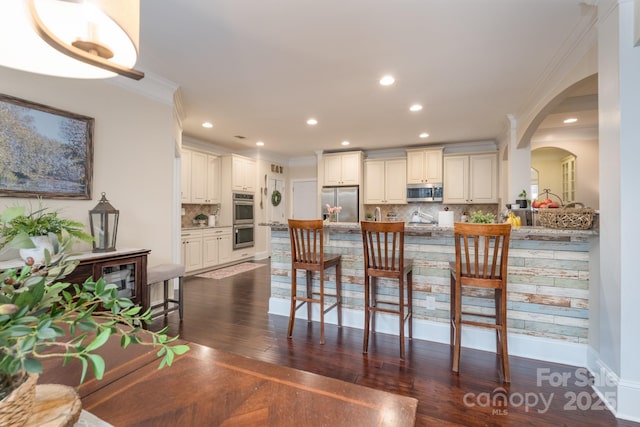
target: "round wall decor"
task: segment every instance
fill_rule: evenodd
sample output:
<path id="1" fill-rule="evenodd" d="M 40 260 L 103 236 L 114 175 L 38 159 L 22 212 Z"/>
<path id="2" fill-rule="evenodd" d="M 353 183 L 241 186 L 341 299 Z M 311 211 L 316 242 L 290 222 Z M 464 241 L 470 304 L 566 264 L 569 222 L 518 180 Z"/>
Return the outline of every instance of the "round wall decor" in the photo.
<path id="1" fill-rule="evenodd" d="M 281 193 L 277 190 L 274 190 L 271 197 L 271 201 L 273 206 L 278 206 L 281 202 L 282 197 Z"/>

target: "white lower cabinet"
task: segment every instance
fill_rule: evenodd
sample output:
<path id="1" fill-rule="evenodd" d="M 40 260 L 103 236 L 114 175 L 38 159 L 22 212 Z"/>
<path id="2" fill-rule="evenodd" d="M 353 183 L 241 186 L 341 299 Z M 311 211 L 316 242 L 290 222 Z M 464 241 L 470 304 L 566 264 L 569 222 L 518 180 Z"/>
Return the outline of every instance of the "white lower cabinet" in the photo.
<path id="1" fill-rule="evenodd" d="M 185 266 L 186 272 L 191 272 L 206 268 L 213 267 L 233 261 L 232 256 L 232 236 L 231 227 L 223 227 L 200 230 L 188 230 L 182 232 L 182 261 Z"/>
<path id="2" fill-rule="evenodd" d="M 231 247 L 232 243 L 231 238 L 231 229 L 223 229 L 219 229 L 203 230 L 203 268 L 210 267 L 231 261 Z"/>
<path id="3" fill-rule="evenodd" d="M 202 250 L 203 243 L 202 238 L 202 230 L 194 230 L 192 231 L 183 231 L 181 236 L 182 246 L 182 262 L 187 272 L 201 269 L 203 265 Z"/>

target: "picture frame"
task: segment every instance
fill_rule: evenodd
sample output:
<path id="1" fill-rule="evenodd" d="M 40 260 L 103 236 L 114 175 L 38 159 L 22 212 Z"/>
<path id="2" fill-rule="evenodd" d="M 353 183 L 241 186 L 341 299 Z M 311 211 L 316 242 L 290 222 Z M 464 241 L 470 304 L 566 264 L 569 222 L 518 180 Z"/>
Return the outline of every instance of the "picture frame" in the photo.
<path id="1" fill-rule="evenodd" d="M 91 199 L 92 193 L 93 165 L 93 141 L 94 119 L 89 117 L 6 95 L 0 93 L 0 197 L 35 197 L 49 199 Z"/>

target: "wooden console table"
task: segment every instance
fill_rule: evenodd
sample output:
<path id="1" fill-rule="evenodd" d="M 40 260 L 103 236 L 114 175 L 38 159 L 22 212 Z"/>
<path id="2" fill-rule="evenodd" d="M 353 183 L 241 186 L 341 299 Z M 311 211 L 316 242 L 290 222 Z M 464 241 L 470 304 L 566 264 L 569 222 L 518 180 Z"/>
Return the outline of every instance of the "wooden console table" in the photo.
<path id="1" fill-rule="evenodd" d="M 122 249 L 111 252 L 94 253 L 90 252 L 80 253 L 71 257 L 71 259 L 79 260 L 79 264 L 73 272 L 63 280 L 70 283 L 82 283 L 89 277 L 96 279 L 103 277 L 109 282 L 118 285 L 120 296 L 129 298 L 136 304 L 140 305 L 146 310 L 149 306 L 144 289 L 147 279 L 147 257 L 151 250 L 147 249 Z M 0 271 L 10 268 L 19 268 L 25 265 L 21 258 L 0 262 Z"/>
<path id="2" fill-rule="evenodd" d="M 95 253 L 83 253 L 71 258 L 81 261 L 72 273 L 63 280 L 73 283 L 81 283 L 90 277 L 97 279 L 103 277 L 110 283 L 118 285 L 120 295 L 131 299 L 135 304 L 139 304 L 146 310 L 149 306 L 144 290 L 147 280 L 147 257 L 151 250 L 147 249 L 124 249 L 111 252 Z"/>

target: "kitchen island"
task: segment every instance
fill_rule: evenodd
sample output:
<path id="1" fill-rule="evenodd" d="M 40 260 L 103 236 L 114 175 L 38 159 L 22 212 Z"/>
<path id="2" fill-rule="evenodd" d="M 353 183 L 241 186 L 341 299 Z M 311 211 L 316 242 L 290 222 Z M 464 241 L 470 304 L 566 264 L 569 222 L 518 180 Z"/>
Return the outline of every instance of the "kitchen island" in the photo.
<path id="1" fill-rule="evenodd" d="M 508 319 L 510 354 L 583 366 L 586 362 L 586 345 L 589 333 L 590 273 L 590 257 L 597 255 L 598 233 L 593 230 L 559 230 L 540 227 L 524 227 L 512 230 L 509 257 L 508 290 Z M 406 226 L 405 245 L 405 258 L 413 259 L 414 338 L 449 343 L 449 303 L 450 287 L 449 262 L 455 260 L 453 228 L 422 225 Z M 342 254 L 343 325 L 362 329 L 364 323 L 363 252 L 359 223 L 328 223 L 325 227 L 325 252 Z M 271 227 L 271 284 L 270 313 L 288 316 L 290 300 L 291 267 L 289 235 L 286 224 L 263 224 Z M 463 346 L 493 351 L 495 347 L 495 333 L 467 326 L 462 333 Z M 462 300 L 468 310 L 481 313 L 492 310 L 492 302 L 476 294 L 467 296 Z M 378 315 L 376 326 L 378 332 L 397 334 L 397 318 Z M 397 292 L 393 283 L 379 280 L 379 293 L 392 295 Z M 335 274 L 330 270 L 326 287 L 335 287 Z M 328 323 L 336 323 L 335 311 L 331 311 L 325 318 Z M 300 310 L 296 315 L 305 319 L 306 310 Z M 299 272 L 301 285 L 303 272 Z"/>

